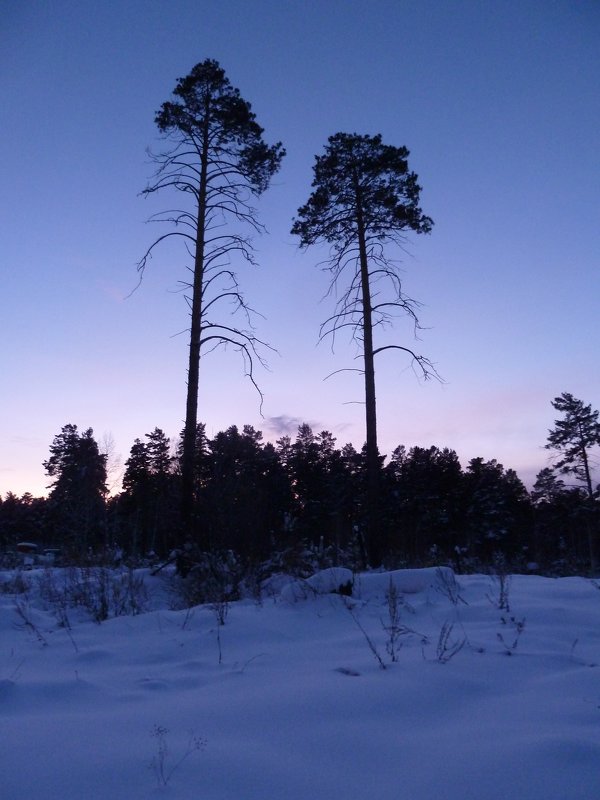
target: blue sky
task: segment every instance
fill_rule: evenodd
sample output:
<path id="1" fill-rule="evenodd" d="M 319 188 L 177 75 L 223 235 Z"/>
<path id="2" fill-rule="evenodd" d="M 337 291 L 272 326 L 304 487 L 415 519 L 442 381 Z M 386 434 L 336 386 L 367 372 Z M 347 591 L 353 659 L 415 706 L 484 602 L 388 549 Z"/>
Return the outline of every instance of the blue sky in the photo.
<path id="1" fill-rule="evenodd" d="M 549 460 L 543 446 L 555 415 L 550 400 L 565 390 L 599 408 L 598 321 L 600 230 L 600 5 L 594 0 L 475 2 L 341 1 L 150 0 L 6 1 L 0 21 L 0 106 L 4 112 L 0 153 L 2 235 L 0 239 L 2 362 L 0 377 L 0 492 L 43 494 L 47 481 L 42 465 L 52 439 L 67 422 L 90 428 L 125 460 L 134 439 L 160 426 L 172 437 L 180 433 L 184 414 L 187 316 L 177 282 L 186 277 L 184 254 L 169 249 L 154 258 L 138 291 L 125 299 L 136 283 L 136 263 L 158 230 L 144 221 L 169 200 L 139 197 L 152 173 L 145 149 L 160 146 L 153 116 L 180 78 L 204 58 L 215 58 L 252 106 L 269 142 L 282 140 L 289 155 L 258 208 L 269 234 L 255 241 L 259 268 L 239 267 L 239 277 L 248 301 L 264 315 L 257 332 L 279 351 L 259 378 L 265 397 L 262 419 L 256 396 L 233 352 L 210 355 L 201 365 L 200 416 L 211 435 L 233 424 L 253 424 L 272 439 L 306 421 L 360 447 L 364 437 L 361 381 L 351 373 L 323 381 L 333 370 L 353 365 L 354 349 L 341 340 L 335 352 L 316 344 L 319 324 L 331 311 L 326 278 L 316 267 L 319 251 L 300 253 L 289 231 L 295 211 L 309 196 L 313 160 L 333 132 L 381 133 L 386 144 L 406 145 L 422 186 L 422 209 L 436 221 L 431 236 L 412 237 L 403 260 L 405 291 L 421 303 L 422 340 L 414 343 L 409 323 L 398 322 L 394 340 L 414 347 L 434 361 L 445 383 L 419 382 L 406 361 L 388 353 L 379 361 L 377 390 L 381 452 L 389 453 L 397 444 L 453 447 L 464 462 L 473 457 L 496 458 L 528 482 Z"/>

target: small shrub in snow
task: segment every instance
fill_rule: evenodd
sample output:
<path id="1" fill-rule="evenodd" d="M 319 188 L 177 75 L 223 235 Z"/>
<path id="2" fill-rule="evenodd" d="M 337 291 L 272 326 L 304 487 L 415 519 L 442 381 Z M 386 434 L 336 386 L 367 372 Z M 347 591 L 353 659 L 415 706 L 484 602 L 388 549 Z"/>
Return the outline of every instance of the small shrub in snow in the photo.
<path id="1" fill-rule="evenodd" d="M 127 569 L 113 574 L 113 579 L 111 587 L 110 610 L 112 616 L 134 616 L 142 613 L 146 610 L 148 602 L 148 594 L 143 577 L 135 574 L 134 569 Z"/>
<path id="2" fill-rule="evenodd" d="M 173 608 L 185 608 L 208 603 L 212 604 L 229 602 L 239 599 L 241 593 L 240 588 L 244 575 L 244 570 L 233 550 L 222 553 L 216 552 L 207 552 L 199 553 L 196 561 L 185 577 L 175 576 L 171 583 L 171 589 L 174 597 Z"/>
<path id="3" fill-rule="evenodd" d="M 437 579 L 436 590 L 448 599 L 456 607 L 460 602 L 466 605 L 469 605 L 460 594 L 460 588 L 453 571 L 446 570 L 438 567 L 436 570 L 436 575 Z"/>
<path id="4" fill-rule="evenodd" d="M 216 637 L 218 650 L 218 662 L 220 666 L 223 662 L 223 655 L 221 635 L 221 628 L 224 623 L 224 618 L 222 623 L 217 615 Z"/>
<path id="5" fill-rule="evenodd" d="M 392 662 L 397 662 L 399 651 L 402 645 L 402 637 L 413 635 L 420 636 L 424 643 L 426 638 L 401 622 L 401 609 L 405 606 L 404 599 L 400 594 L 397 587 L 390 578 L 388 590 L 386 593 L 386 599 L 388 615 L 387 620 L 382 620 L 382 626 L 387 635 L 386 646 L 386 651 Z"/>
<path id="6" fill-rule="evenodd" d="M 506 618 L 503 616 L 501 619 L 502 624 L 507 627 L 507 633 L 506 638 L 502 633 L 498 632 L 497 637 L 503 646 L 505 654 L 510 656 L 517 648 L 521 636 L 524 631 L 526 622 L 525 618 L 520 620 L 513 616 Z M 508 631 L 510 631 L 510 637 Z"/>
<path id="7" fill-rule="evenodd" d="M 393 662 L 397 661 L 398 646 L 398 642 L 402 632 L 400 623 L 399 596 L 398 590 L 390 579 L 389 589 L 386 595 L 388 614 L 388 624 L 382 623 L 388 637 L 386 644 L 386 650 L 392 661 Z"/>
<path id="8" fill-rule="evenodd" d="M 48 644 L 47 640 L 39 628 L 35 623 L 31 614 L 29 607 L 25 601 L 20 598 L 15 604 L 15 611 L 21 622 L 16 624 L 16 626 L 27 630 L 34 635 L 38 642 L 45 648 Z"/>
<path id="9" fill-rule="evenodd" d="M 493 560 L 494 565 L 492 571 L 492 592 L 486 596 L 490 603 L 500 611 L 510 612 L 510 590 L 511 576 L 508 570 L 505 557 L 502 553 L 495 553 Z"/>
<path id="10" fill-rule="evenodd" d="M 492 592 L 486 595 L 489 601 L 497 608 L 502 611 L 510 612 L 510 599 L 511 577 L 508 573 L 501 569 L 496 571 L 492 575 Z"/>
<path id="11" fill-rule="evenodd" d="M 148 602 L 148 596 L 143 577 L 135 575 L 133 569 L 113 570 L 103 567 L 72 567 L 65 571 L 56 571 L 50 568 L 44 570 L 38 581 L 40 596 L 53 611 L 60 627 L 70 628 L 66 609 L 79 607 L 85 609 L 96 623 L 100 623 L 111 617 L 127 615 L 133 616 L 144 612 Z"/>
<path id="12" fill-rule="evenodd" d="M 348 611 L 354 622 L 361 632 L 371 652 L 378 663 L 381 669 L 386 670 L 387 667 L 376 646 L 372 639 L 360 621 L 352 603 L 344 597 L 342 597 L 345 607 Z"/>
<path id="13" fill-rule="evenodd" d="M 467 602 L 461 595 L 459 584 L 454 574 L 440 568 L 438 572 L 438 579 L 436 590 L 450 601 L 454 607 L 455 622 L 459 625 L 462 632 L 462 639 L 450 643 L 450 636 L 455 623 L 445 622 L 440 631 L 436 653 L 438 662 L 445 663 L 453 657 L 466 644 L 475 652 L 484 652 L 482 647 L 472 647 L 459 613 L 459 603 L 469 606 Z"/>
<path id="14" fill-rule="evenodd" d="M 218 648 L 218 662 L 221 666 L 223 659 L 221 636 L 221 627 L 224 626 L 229 610 L 229 605 L 228 601 L 224 599 L 210 604 L 210 610 L 214 613 L 217 624 L 216 631 L 216 636 Z"/>
<path id="15" fill-rule="evenodd" d="M 224 626 L 228 614 L 229 608 L 229 603 L 226 599 L 216 601 L 210 605 L 210 608 L 213 612 L 215 616 L 217 622 L 219 626 Z"/>
<path id="16" fill-rule="evenodd" d="M 404 605 L 403 598 L 399 595 L 395 585 L 391 580 L 386 596 L 388 615 L 388 620 L 381 620 L 383 628 L 387 635 L 387 639 L 385 645 L 387 654 L 392 663 L 397 661 L 402 638 L 413 636 L 419 637 L 423 646 L 428 640 L 426 636 L 405 625 L 401 621 L 401 609 Z M 363 625 L 356 610 L 355 604 L 348 598 L 342 597 L 345 606 L 357 627 L 361 632 L 371 652 L 381 668 L 385 670 L 387 666 L 373 639 Z"/>
<path id="17" fill-rule="evenodd" d="M 172 764 L 170 758 L 170 753 L 167 740 L 168 729 L 159 725 L 155 725 L 150 733 L 156 740 L 157 751 L 150 763 L 150 768 L 154 773 L 158 787 L 166 787 L 169 783 L 173 775 L 182 764 L 192 753 L 203 749 L 206 745 L 206 740 L 196 736 L 193 732 L 190 733 L 187 748 L 181 757 Z"/>
<path id="18" fill-rule="evenodd" d="M 52 570 L 48 569 L 39 580 L 40 595 L 51 608 L 59 627 L 64 629 L 67 633 L 76 651 L 77 651 L 77 646 L 72 636 L 72 628 L 69 616 L 69 600 L 67 594 L 57 588 L 53 578 Z"/>
<path id="19" fill-rule="evenodd" d="M 463 647 L 467 641 L 466 637 L 452 641 L 451 637 L 454 626 L 451 622 L 445 621 L 440 631 L 436 649 L 436 655 L 437 661 L 444 664 L 451 660 Z"/>

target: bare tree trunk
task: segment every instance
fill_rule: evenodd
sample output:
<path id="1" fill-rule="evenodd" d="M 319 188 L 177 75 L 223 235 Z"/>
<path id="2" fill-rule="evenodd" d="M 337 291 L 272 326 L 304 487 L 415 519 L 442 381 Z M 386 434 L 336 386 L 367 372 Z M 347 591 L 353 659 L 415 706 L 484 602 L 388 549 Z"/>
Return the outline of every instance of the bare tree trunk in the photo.
<path id="1" fill-rule="evenodd" d="M 207 97 L 201 159 L 201 168 L 198 199 L 198 210 L 192 299 L 186 413 L 183 441 L 181 495 L 181 514 L 184 531 L 191 534 L 193 525 L 196 434 L 199 385 L 199 374 L 202 322 L 206 212 L 209 130 L 208 98 Z"/>
<path id="2" fill-rule="evenodd" d="M 591 474 L 589 464 L 589 460 L 587 450 L 583 441 L 583 434 L 582 436 L 582 444 L 581 446 L 582 458 L 584 469 L 585 479 L 588 496 L 591 500 L 593 497 L 593 488 Z"/>
<path id="3" fill-rule="evenodd" d="M 363 324 L 363 344 L 365 391 L 366 437 L 367 501 L 367 545 L 369 559 L 373 567 L 378 565 L 380 554 L 379 506 L 380 496 L 379 465 L 379 455 L 377 439 L 377 423 L 372 314 L 371 293 L 363 215 L 361 205 L 360 191 L 357 186 L 356 192 L 357 200 L 357 224 L 361 281 Z"/>
<path id="4" fill-rule="evenodd" d="M 586 520 L 587 535 L 591 574 L 595 577 L 597 569 L 596 541 L 597 525 L 597 518 L 593 493 L 594 495 L 587 449 L 584 442 L 584 436 L 581 424 L 579 422 L 579 428 L 581 440 L 581 453 L 586 487 L 588 495 L 588 500 L 589 508 L 587 509 Z"/>

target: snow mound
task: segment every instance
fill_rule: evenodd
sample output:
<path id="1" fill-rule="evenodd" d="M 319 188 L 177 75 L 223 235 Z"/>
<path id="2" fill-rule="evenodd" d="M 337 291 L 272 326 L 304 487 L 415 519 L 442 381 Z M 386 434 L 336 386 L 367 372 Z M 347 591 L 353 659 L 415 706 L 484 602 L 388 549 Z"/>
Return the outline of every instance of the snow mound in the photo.
<path id="1" fill-rule="evenodd" d="M 286 602 L 294 603 L 311 598 L 317 595 L 335 593 L 348 595 L 352 593 L 352 589 L 354 577 L 352 571 L 346 568 L 332 567 L 318 572 L 304 580 L 296 580 L 289 583 L 282 588 L 281 597 Z"/>
<path id="2" fill-rule="evenodd" d="M 353 595 L 362 599 L 384 598 L 392 586 L 400 595 L 439 592 L 445 594 L 452 592 L 458 592 L 458 585 L 453 570 L 445 566 L 419 569 L 404 569 L 381 573 L 363 573 L 355 583 Z"/>
<path id="3" fill-rule="evenodd" d="M 391 572 L 373 573 L 363 573 L 356 577 L 349 569 L 337 567 L 325 569 L 304 580 L 294 580 L 281 587 L 280 595 L 282 600 L 291 603 L 296 603 L 320 595 L 333 593 L 350 595 L 362 599 L 384 600 L 392 586 L 399 595 L 408 595 L 424 594 L 428 597 L 434 593 L 458 596 L 459 589 L 454 572 L 451 568 L 443 566 L 429 568 L 396 570 Z"/>

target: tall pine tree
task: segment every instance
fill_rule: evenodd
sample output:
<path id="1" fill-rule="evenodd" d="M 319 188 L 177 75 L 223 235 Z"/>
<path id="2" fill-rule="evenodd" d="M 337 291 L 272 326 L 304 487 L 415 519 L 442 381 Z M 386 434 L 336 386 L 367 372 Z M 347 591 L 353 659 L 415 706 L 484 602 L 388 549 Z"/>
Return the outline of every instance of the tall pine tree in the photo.
<path id="1" fill-rule="evenodd" d="M 251 310 L 244 298 L 231 264 L 235 256 L 254 264 L 252 243 L 244 228 L 257 232 L 262 230 L 251 200 L 266 190 L 284 155 L 281 144 L 267 145 L 250 105 L 230 83 L 218 62 L 208 59 L 196 65 L 186 77 L 179 79 L 173 92 L 174 100 L 163 103 L 155 117 L 156 124 L 170 144 L 168 149 L 154 157 L 158 170 L 144 194 L 174 191 L 180 193 L 182 207 L 158 215 L 153 219 L 170 224 L 172 229 L 154 241 L 137 266 L 142 274 L 156 246 L 170 237 L 181 238 L 193 260 L 187 298 L 190 314 L 190 334 L 186 410 L 181 467 L 183 524 L 188 533 L 193 533 L 194 478 L 196 464 L 196 436 L 199 390 L 199 370 L 201 354 L 222 345 L 232 345 L 243 356 L 245 372 L 254 383 L 253 362 L 261 357 L 258 348 L 262 343 L 256 336 L 250 321 Z M 223 304 L 242 312 L 246 327 L 234 326 L 230 320 L 220 321 L 218 311 Z"/>
<path id="2" fill-rule="evenodd" d="M 378 536 L 378 512 L 380 485 L 380 462 L 378 449 L 375 377 L 375 355 L 394 348 L 409 355 L 425 378 L 436 373 L 430 362 L 407 347 L 396 343 L 377 345 L 374 340 L 375 328 L 384 326 L 398 316 L 406 315 L 418 329 L 417 304 L 404 293 L 399 271 L 389 252 L 390 246 L 404 244 L 406 232 L 429 233 L 434 223 L 420 209 L 420 187 L 415 173 L 408 170 L 408 149 L 383 144 L 381 136 L 338 133 L 329 138 L 324 154 L 315 158 L 313 191 L 305 205 L 300 208 L 292 229 L 303 248 L 322 242 L 332 245 L 327 267 L 331 274 L 331 292 L 340 287 L 340 293 L 334 313 L 321 325 L 320 338 L 335 337 L 347 330 L 358 345 L 363 364 L 366 422 L 366 452 L 368 495 L 368 538 L 371 561 L 376 564 L 380 559 Z"/>

